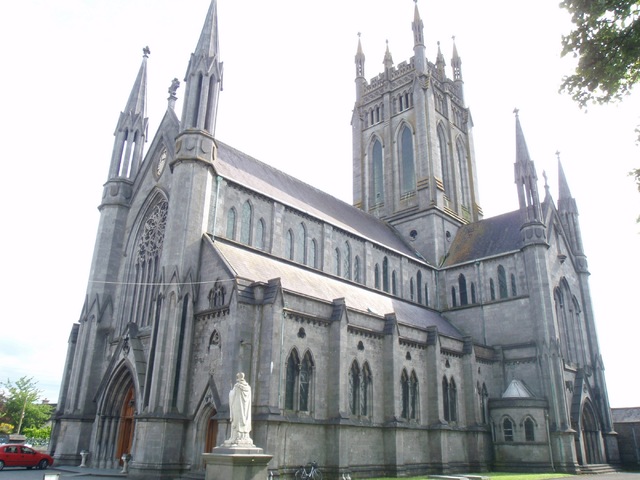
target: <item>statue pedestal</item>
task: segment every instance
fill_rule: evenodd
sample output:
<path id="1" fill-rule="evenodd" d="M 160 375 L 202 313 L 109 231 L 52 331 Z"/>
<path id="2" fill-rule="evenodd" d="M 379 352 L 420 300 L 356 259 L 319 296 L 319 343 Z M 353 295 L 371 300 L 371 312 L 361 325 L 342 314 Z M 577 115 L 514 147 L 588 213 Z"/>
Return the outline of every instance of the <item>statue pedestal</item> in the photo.
<path id="1" fill-rule="evenodd" d="M 272 455 L 265 455 L 262 448 L 254 447 L 231 447 L 221 446 L 213 449 L 211 453 L 203 453 L 202 456 L 206 466 L 206 473 L 205 480 L 263 480 L 268 477 L 267 468 L 269 462 L 272 458 Z"/>

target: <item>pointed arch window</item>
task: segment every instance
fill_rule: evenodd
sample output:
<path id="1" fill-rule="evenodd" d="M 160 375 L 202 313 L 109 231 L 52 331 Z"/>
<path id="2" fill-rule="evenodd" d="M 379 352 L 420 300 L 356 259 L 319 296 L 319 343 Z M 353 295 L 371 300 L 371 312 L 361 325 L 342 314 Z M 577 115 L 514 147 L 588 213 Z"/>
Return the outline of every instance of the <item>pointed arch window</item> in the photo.
<path id="1" fill-rule="evenodd" d="M 461 138 L 458 138 L 456 142 L 456 151 L 458 163 L 458 167 L 460 174 L 461 199 L 461 203 L 467 207 L 471 207 L 470 196 L 469 179 L 467 158 L 465 146 Z"/>
<path id="2" fill-rule="evenodd" d="M 286 258 L 290 260 L 294 260 L 294 234 L 293 232 L 290 228 L 287 232 L 286 238 L 285 253 Z"/>
<path id="3" fill-rule="evenodd" d="M 529 417 L 527 417 L 524 422 L 525 440 L 525 441 L 530 442 L 534 442 L 535 440 L 535 425 L 533 420 Z"/>
<path id="4" fill-rule="evenodd" d="M 285 409 L 307 412 L 311 411 L 312 385 L 314 363 L 310 352 L 308 350 L 300 362 L 298 351 L 294 348 L 287 359 L 286 366 L 285 397 Z"/>
<path id="5" fill-rule="evenodd" d="M 385 292 L 389 292 L 389 265 L 388 258 L 385 256 L 383 260 L 382 275 L 383 289 Z"/>
<path id="6" fill-rule="evenodd" d="M 416 277 L 416 281 L 417 301 L 418 303 L 422 304 L 423 300 L 422 289 L 422 272 L 419 270 L 417 273 Z"/>
<path id="7" fill-rule="evenodd" d="M 492 279 L 490 279 L 490 297 L 492 301 L 495 300 L 496 300 L 496 294 L 494 280 Z"/>
<path id="8" fill-rule="evenodd" d="M 372 401 L 373 395 L 372 388 L 373 384 L 371 371 L 368 362 L 364 362 L 362 370 L 361 393 L 360 411 L 360 415 L 365 416 L 371 416 L 372 412 Z"/>
<path id="9" fill-rule="evenodd" d="M 442 382 L 443 406 L 444 420 L 453 422 L 457 420 L 457 393 L 456 384 L 453 378 L 449 380 L 444 376 Z"/>
<path id="10" fill-rule="evenodd" d="M 458 278 L 458 282 L 460 299 L 460 304 L 463 306 L 468 304 L 467 285 L 465 276 L 461 273 Z"/>
<path id="11" fill-rule="evenodd" d="M 350 410 L 352 415 L 359 415 L 360 397 L 360 369 L 357 361 L 354 361 L 351 366 L 349 374 L 350 406 Z"/>
<path id="12" fill-rule="evenodd" d="M 246 201 L 243 205 L 242 213 L 241 228 L 241 233 L 240 242 L 251 246 L 251 232 L 253 211 L 252 207 L 249 201 Z"/>
<path id="13" fill-rule="evenodd" d="M 401 386 L 401 418 L 409 419 L 409 378 L 406 369 L 403 369 L 401 376 L 400 382 Z"/>
<path id="14" fill-rule="evenodd" d="M 236 230 L 236 210 L 232 207 L 227 214 L 227 221 L 226 234 L 227 238 L 232 239 L 230 240 L 235 240 Z"/>
<path id="15" fill-rule="evenodd" d="M 476 294 L 475 283 L 473 282 L 472 281 L 470 286 L 471 294 L 471 302 L 472 304 L 476 304 L 477 302 Z"/>
<path id="16" fill-rule="evenodd" d="M 457 307 L 457 298 L 456 289 L 453 285 L 451 288 L 451 301 L 452 307 Z"/>
<path id="17" fill-rule="evenodd" d="M 440 123 L 437 128 L 437 134 L 440 154 L 442 177 L 445 195 L 452 201 L 454 197 L 454 187 L 453 178 L 448 152 L 448 143 L 447 136 L 443 127 Z"/>
<path id="18" fill-rule="evenodd" d="M 409 293 L 411 302 L 412 301 L 414 301 L 415 295 L 415 289 L 414 280 L 412 276 L 410 279 Z"/>
<path id="19" fill-rule="evenodd" d="M 146 214 L 144 222 L 140 227 L 134 249 L 130 274 L 132 294 L 130 321 L 141 326 L 151 325 L 151 320 L 157 316 L 159 307 L 157 302 L 158 284 L 160 273 L 159 262 L 163 247 L 168 209 L 168 203 L 165 198 L 160 198 L 150 206 Z"/>
<path id="20" fill-rule="evenodd" d="M 258 222 L 256 226 L 255 243 L 255 247 L 261 250 L 265 250 L 265 221 L 261 218 Z"/>
<path id="21" fill-rule="evenodd" d="M 413 370 L 410 377 L 409 382 L 409 418 L 413 420 L 418 420 L 419 398 L 418 379 L 415 370 Z"/>
<path id="22" fill-rule="evenodd" d="M 429 306 L 429 292 L 428 285 L 429 284 L 425 283 L 424 288 L 425 305 L 428 306 Z"/>
<path id="23" fill-rule="evenodd" d="M 499 295 L 500 299 L 504 299 L 508 297 L 507 281 L 506 276 L 505 268 L 501 265 L 499 265 L 497 270 L 498 274 L 499 291 Z"/>
<path id="24" fill-rule="evenodd" d="M 517 296 L 517 291 L 516 278 L 514 274 L 512 274 L 510 275 L 511 287 L 511 295 L 513 296 Z"/>
<path id="25" fill-rule="evenodd" d="M 380 281 L 380 269 L 379 264 L 376 263 L 374 269 L 374 287 L 379 290 L 381 286 Z"/>
<path id="26" fill-rule="evenodd" d="M 478 393 L 480 405 L 481 422 L 484 424 L 487 424 L 489 419 L 488 410 L 488 393 L 485 382 L 483 383 L 481 388 L 478 384 Z"/>
<path id="27" fill-rule="evenodd" d="M 310 243 L 309 256 L 309 265 L 313 267 L 314 268 L 318 268 L 317 257 L 317 242 L 314 238 Z"/>
<path id="28" fill-rule="evenodd" d="M 305 252 L 306 254 L 306 227 L 304 223 L 300 223 L 297 228 L 296 232 L 295 253 L 296 261 L 302 264 L 306 264 Z"/>
<path id="29" fill-rule="evenodd" d="M 340 276 L 341 272 L 341 256 L 339 248 L 335 248 L 334 251 L 334 272 L 336 276 Z"/>
<path id="30" fill-rule="evenodd" d="M 354 259 L 354 281 L 358 283 L 361 283 L 361 271 L 360 260 L 359 256 L 356 255 Z"/>
<path id="31" fill-rule="evenodd" d="M 514 429 L 513 422 L 508 418 L 505 418 L 502 425 L 503 427 L 504 442 L 513 442 L 514 440 Z"/>
<path id="32" fill-rule="evenodd" d="M 349 279 L 351 279 L 351 248 L 349 242 L 345 242 L 343 265 L 344 266 L 343 271 L 344 278 Z"/>
<path id="33" fill-rule="evenodd" d="M 392 271 L 391 280 L 391 292 L 393 295 L 397 295 L 397 275 L 395 270 Z"/>
<path id="34" fill-rule="evenodd" d="M 416 185 L 413 136 L 412 132 L 408 126 L 404 125 L 401 129 L 399 142 L 400 148 L 401 176 L 401 194 L 406 194 L 415 191 Z"/>
<path id="35" fill-rule="evenodd" d="M 383 170 L 383 155 L 382 144 L 377 138 L 372 146 L 372 173 L 373 177 L 372 194 L 373 192 L 372 201 L 372 205 L 380 204 L 384 202 L 384 185 L 383 181 L 384 177 Z"/>

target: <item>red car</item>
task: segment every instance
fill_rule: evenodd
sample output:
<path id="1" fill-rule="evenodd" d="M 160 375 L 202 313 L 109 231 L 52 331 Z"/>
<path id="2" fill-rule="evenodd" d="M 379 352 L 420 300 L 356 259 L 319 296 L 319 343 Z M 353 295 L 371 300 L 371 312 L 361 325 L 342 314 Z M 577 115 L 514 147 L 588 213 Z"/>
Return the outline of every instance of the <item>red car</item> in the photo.
<path id="1" fill-rule="evenodd" d="M 30 469 L 35 467 L 39 469 L 45 469 L 53 464 L 53 458 L 48 454 L 39 452 L 28 446 L 20 444 L 6 444 L 0 446 L 0 471 L 5 467 L 25 467 Z"/>

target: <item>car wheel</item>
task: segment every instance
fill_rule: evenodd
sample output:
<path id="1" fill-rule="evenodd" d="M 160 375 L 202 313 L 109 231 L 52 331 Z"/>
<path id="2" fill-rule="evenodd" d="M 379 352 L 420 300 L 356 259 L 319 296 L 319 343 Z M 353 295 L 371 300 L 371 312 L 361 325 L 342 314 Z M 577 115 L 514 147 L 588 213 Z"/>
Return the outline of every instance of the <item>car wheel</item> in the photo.
<path id="1" fill-rule="evenodd" d="M 0 470 L 4 470 L 3 469 L 5 465 L 4 461 L 0 460 Z"/>
<path id="2" fill-rule="evenodd" d="M 38 464 L 38 469 L 42 469 L 41 470 L 47 469 L 48 465 L 48 461 L 46 459 L 42 459 Z"/>

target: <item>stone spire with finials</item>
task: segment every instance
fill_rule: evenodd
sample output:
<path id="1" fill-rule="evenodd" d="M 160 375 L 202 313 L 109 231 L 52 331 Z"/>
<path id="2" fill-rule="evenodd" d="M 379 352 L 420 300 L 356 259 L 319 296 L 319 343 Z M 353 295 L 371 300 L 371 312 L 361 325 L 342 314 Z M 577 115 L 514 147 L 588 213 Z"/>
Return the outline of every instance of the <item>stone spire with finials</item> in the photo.
<path id="1" fill-rule="evenodd" d="M 203 130 L 213 136 L 215 132 L 215 125 L 219 93 L 222 88 L 223 64 L 219 60 L 219 44 L 218 33 L 217 4 L 216 0 L 212 0 L 207 15 L 196 49 L 191 56 L 185 77 L 186 86 L 185 101 L 182 116 L 182 130 L 190 129 Z"/>
<path id="2" fill-rule="evenodd" d="M 526 218 L 528 222 L 540 222 L 542 217 L 537 184 L 537 176 L 535 166 L 530 157 L 519 119 L 519 110 L 515 108 L 514 112 L 516 120 L 516 160 L 514 166 L 515 182 L 517 186 L 520 209 L 526 210 Z"/>
<path id="3" fill-rule="evenodd" d="M 563 168 L 561 161 L 558 154 L 558 170 L 559 186 L 558 211 L 563 227 L 567 233 L 573 254 L 582 259 L 578 263 L 579 267 L 584 266 L 586 269 L 586 259 L 584 253 L 578 217 L 578 211 L 577 204 L 570 191 L 569 186 Z"/>
<path id="4" fill-rule="evenodd" d="M 415 0 L 414 14 L 414 18 L 412 22 L 412 28 L 414 40 L 414 58 L 416 71 L 422 74 L 426 73 L 426 52 L 424 38 L 424 24 L 422 20 L 418 9 L 417 0 Z"/>
<path id="5" fill-rule="evenodd" d="M 146 116 L 147 68 L 147 60 L 150 53 L 149 47 L 144 47 L 142 63 L 124 110 L 120 114 L 114 134 L 115 138 L 108 179 L 121 178 L 133 179 L 136 175 L 143 157 L 143 151 L 148 129 L 148 120 Z"/>

